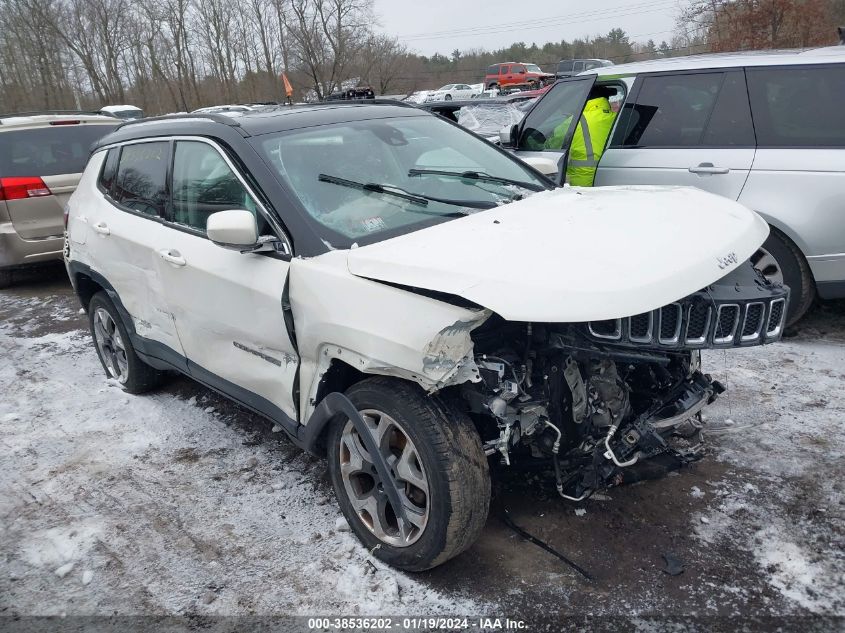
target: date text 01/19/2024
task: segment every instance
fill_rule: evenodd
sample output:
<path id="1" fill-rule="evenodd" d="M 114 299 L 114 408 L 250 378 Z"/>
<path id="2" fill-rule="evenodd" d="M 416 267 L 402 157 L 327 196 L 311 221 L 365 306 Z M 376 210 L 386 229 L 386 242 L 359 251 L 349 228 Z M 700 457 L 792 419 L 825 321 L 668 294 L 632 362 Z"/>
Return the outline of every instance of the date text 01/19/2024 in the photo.
<path id="1" fill-rule="evenodd" d="M 404 617 L 400 618 L 386 617 L 318 617 L 308 619 L 308 628 L 318 630 L 351 630 L 394 631 L 437 630 L 449 631 L 451 630 L 509 631 L 527 630 L 527 625 L 523 620 L 497 617 L 478 617 L 474 618 L 460 617 Z"/>

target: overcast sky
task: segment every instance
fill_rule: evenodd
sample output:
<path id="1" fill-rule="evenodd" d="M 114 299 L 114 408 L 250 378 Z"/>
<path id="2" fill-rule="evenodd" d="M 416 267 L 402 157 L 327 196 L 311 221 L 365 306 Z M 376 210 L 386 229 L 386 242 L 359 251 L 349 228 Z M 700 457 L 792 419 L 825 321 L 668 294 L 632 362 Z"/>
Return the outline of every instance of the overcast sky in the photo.
<path id="1" fill-rule="evenodd" d="M 382 30 L 397 37 L 416 52 L 428 55 L 438 52 L 447 55 L 456 49 L 466 50 L 476 47 L 495 49 L 520 41 L 530 45 L 533 41 L 540 45 L 548 41 L 570 40 L 579 37 L 603 34 L 616 27 L 624 29 L 634 41 L 670 40 L 681 0 L 607 0 L 588 2 L 572 0 L 418 0 L 375 0 L 375 8 Z"/>

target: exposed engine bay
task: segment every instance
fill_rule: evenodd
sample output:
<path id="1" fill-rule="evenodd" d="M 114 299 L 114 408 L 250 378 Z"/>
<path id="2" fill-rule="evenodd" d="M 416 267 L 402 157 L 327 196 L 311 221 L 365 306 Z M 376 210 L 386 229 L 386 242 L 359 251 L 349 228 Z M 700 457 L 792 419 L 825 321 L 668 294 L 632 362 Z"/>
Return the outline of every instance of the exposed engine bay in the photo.
<path id="1" fill-rule="evenodd" d="M 748 264 L 706 289 L 653 312 L 624 319 L 585 324 L 513 323 L 494 317 L 472 333 L 481 382 L 462 385 L 462 394 L 481 432 L 487 455 L 498 454 L 503 465 L 534 458 L 552 460 L 558 491 L 563 498 L 578 501 L 603 488 L 659 475 L 702 457 L 700 411 L 725 390 L 723 386 L 701 370 L 700 349 L 762 344 L 781 338 L 788 289 L 768 282 Z"/>

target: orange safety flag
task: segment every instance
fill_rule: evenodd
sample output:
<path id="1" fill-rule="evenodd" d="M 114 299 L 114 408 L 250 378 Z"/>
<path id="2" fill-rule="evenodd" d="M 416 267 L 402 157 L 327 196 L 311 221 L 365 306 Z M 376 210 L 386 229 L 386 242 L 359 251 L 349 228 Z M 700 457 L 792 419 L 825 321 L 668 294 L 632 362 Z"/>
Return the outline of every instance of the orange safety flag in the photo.
<path id="1" fill-rule="evenodd" d="M 285 73 L 281 73 L 281 77 L 283 81 L 286 96 L 289 100 L 291 98 L 293 93 L 293 89 L 291 84 L 288 79 Z"/>

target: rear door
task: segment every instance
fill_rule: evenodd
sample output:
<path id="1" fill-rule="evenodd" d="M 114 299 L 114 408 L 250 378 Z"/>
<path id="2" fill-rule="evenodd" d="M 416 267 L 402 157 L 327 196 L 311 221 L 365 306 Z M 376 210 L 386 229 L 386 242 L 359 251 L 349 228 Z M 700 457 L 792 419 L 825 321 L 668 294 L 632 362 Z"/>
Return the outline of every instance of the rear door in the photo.
<path id="1" fill-rule="evenodd" d="M 87 225 L 89 233 L 84 246 L 92 267 L 112 285 L 125 309 L 129 312 L 135 331 L 148 344 L 142 351 L 186 369 L 181 359 L 184 355 L 161 283 L 155 247 L 161 240 L 162 222 L 167 203 L 167 171 L 170 141 L 156 140 L 128 144 L 98 153 L 95 157 L 102 165 L 97 186 L 102 195 L 94 195 L 75 221 Z M 79 243 L 73 236 L 83 228 L 76 224 L 71 227 L 69 240 Z"/>
<path id="2" fill-rule="evenodd" d="M 557 167 L 557 182 L 562 184 L 566 166 L 566 154 L 589 94 L 596 80 L 596 74 L 580 77 L 574 77 L 556 82 L 535 104 L 520 124 L 515 139 L 515 154 L 522 159 L 541 158 L 553 160 Z"/>
<path id="3" fill-rule="evenodd" d="M 499 82 L 502 87 L 509 85 L 513 83 L 513 76 L 511 73 L 511 65 L 507 64 L 500 65 L 500 77 Z"/>
<path id="4" fill-rule="evenodd" d="M 287 259 L 272 253 L 243 253 L 215 245 L 206 237 L 206 220 L 213 212 L 244 208 L 256 215 L 260 235 L 277 235 L 259 201 L 221 149 L 210 141 L 187 138 L 175 140 L 172 171 L 172 208 L 155 248 L 157 262 L 167 298 L 192 375 L 273 419 L 282 419 L 279 412 L 293 420 L 297 419 L 294 390 L 299 359 L 285 323 L 284 298 L 290 264 Z"/>
<path id="5" fill-rule="evenodd" d="M 44 127 L 16 130 L 0 133 L 0 173 L 8 214 L 17 234 L 24 240 L 37 240 L 63 236 L 63 209 L 68 199 L 75 189 L 88 160 L 91 145 L 105 134 L 114 128 L 116 124 L 95 124 L 71 120 L 52 122 Z"/>
<path id="6" fill-rule="evenodd" d="M 758 148 L 750 176 L 740 199 L 741 203 L 758 212 L 788 235 L 806 255 L 822 296 L 841 287 L 845 276 L 845 135 L 845 64 L 834 64 L 748 68 L 746 72 L 758 141 Z"/>
<path id="7" fill-rule="evenodd" d="M 646 75 L 638 78 L 630 97 L 623 108 L 609 147 L 602 156 L 595 180 L 595 186 L 640 184 L 692 186 L 734 199 L 738 198 L 748 177 L 755 154 L 755 139 L 743 69 Z"/>

